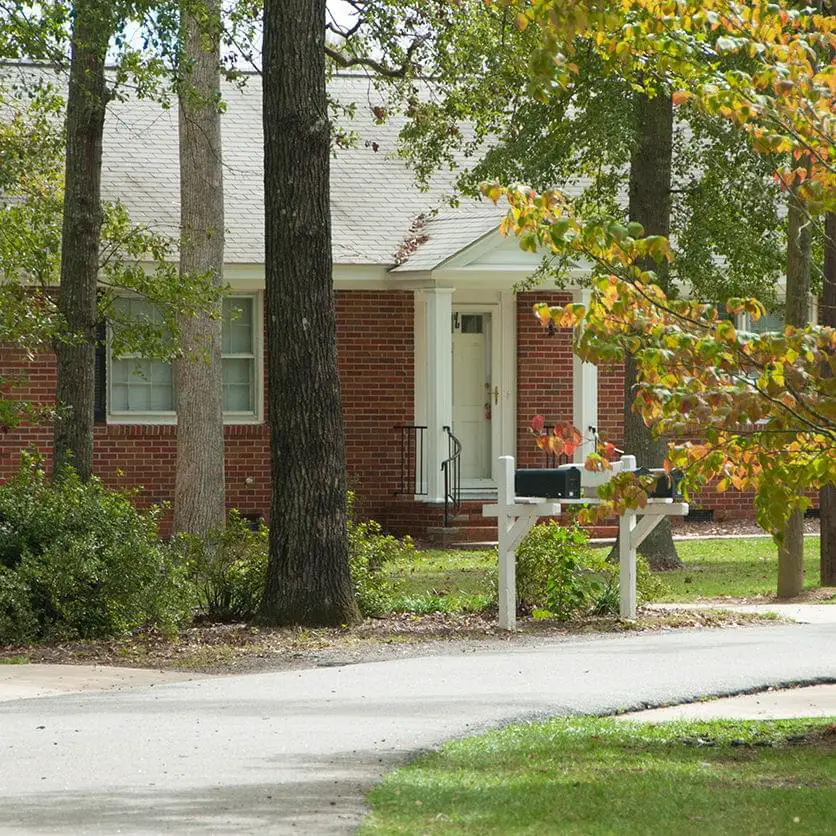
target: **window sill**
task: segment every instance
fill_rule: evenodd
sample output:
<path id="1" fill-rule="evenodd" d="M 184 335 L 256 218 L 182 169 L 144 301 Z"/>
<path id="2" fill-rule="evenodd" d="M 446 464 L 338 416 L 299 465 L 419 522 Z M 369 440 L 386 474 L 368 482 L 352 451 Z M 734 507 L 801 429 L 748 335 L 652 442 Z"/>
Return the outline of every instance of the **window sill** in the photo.
<path id="1" fill-rule="evenodd" d="M 96 422 L 100 425 L 104 423 L 108 426 L 177 426 L 177 417 L 173 414 L 126 414 L 108 415 L 105 422 Z M 250 426 L 263 424 L 264 420 L 260 416 L 251 414 L 247 415 L 233 415 L 224 415 L 224 426 L 234 426 L 241 425 Z"/>

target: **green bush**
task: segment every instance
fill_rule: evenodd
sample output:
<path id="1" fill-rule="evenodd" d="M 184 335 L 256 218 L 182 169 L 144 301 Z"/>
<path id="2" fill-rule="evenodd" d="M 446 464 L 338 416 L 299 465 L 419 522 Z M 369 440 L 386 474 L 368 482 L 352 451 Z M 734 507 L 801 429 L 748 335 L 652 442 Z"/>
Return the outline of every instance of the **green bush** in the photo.
<path id="1" fill-rule="evenodd" d="M 516 553 L 517 596 L 522 610 L 544 610 L 558 619 L 567 620 L 577 615 L 592 613 L 598 615 L 619 614 L 619 570 L 617 565 L 608 562 L 605 550 L 596 550 L 589 547 L 587 533 L 578 526 L 563 527 L 551 521 L 534 527 L 521 544 Z M 637 595 L 640 601 L 653 600 L 661 595 L 665 586 L 649 569 L 645 560 L 639 556 L 637 560 Z"/>
<path id="2" fill-rule="evenodd" d="M 568 619 L 579 612 L 589 609 L 601 580 L 587 568 L 594 555 L 588 545 L 588 536 L 579 526 L 562 527 L 553 521 L 543 524 L 536 525 L 523 540 L 516 552 L 516 573 L 517 595 L 520 606 L 525 610 L 545 609 L 561 620 Z"/>
<path id="3" fill-rule="evenodd" d="M 0 489 L 0 561 L 3 565 L 0 617 L 5 625 L 0 642 L 9 643 L 24 635 L 31 639 L 108 637 L 118 635 L 147 624 L 170 630 L 188 616 L 188 597 L 181 568 L 157 538 L 159 509 L 141 511 L 133 505 L 130 494 L 106 489 L 96 477 L 83 483 L 70 467 L 52 482 L 48 479 L 37 459 L 26 457 L 19 473 Z"/>
<path id="4" fill-rule="evenodd" d="M 410 537 L 400 539 L 383 533 L 380 524 L 373 520 L 357 521 L 353 513 L 353 495 L 349 493 L 348 501 L 349 505 L 348 538 L 350 570 L 357 603 L 364 616 L 379 616 L 390 609 L 391 584 L 384 569 L 386 564 L 402 558 L 411 558 L 416 551 Z"/>
<path id="5" fill-rule="evenodd" d="M 179 535 L 171 546 L 185 561 L 188 577 L 194 591 L 197 617 L 206 621 L 227 623 L 248 620 L 254 616 L 261 601 L 266 583 L 268 556 L 268 528 L 262 523 L 253 531 L 238 511 L 231 510 L 226 527 L 221 531 L 213 532 L 206 541 L 192 535 Z"/>
<path id="6" fill-rule="evenodd" d="M 35 640 L 38 634 L 38 621 L 31 605 L 28 585 L 12 570 L 0 565 L 0 644 L 11 645 L 27 644 Z"/>

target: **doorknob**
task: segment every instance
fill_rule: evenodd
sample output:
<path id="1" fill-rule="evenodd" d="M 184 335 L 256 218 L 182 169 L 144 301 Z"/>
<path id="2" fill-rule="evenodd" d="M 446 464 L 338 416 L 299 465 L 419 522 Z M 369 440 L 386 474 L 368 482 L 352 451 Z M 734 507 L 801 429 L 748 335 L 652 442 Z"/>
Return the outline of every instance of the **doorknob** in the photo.
<path id="1" fill-rule="evenodd" d="M 496 406 L 498 403 L 499 395 L 499 391 L 498 386 L 494 386 L 494 402 Z"/>

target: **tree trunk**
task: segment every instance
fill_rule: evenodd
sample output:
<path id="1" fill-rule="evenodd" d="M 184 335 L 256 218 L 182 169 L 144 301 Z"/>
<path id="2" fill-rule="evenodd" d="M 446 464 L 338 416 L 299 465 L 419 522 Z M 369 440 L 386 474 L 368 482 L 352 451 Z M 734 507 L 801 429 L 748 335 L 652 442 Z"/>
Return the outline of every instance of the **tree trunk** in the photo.
<path id="1" fill-rule="evenodd" d="M 800 594 L 803 588 L 803 516 L 800 511 L 795 511 L 789 517 L 784 530 L 784 539 L 778 550 L 778 570 L 777 597 L 781 599 L 792 598 Z"/>
<path id="2" fill-rule="evenodd" d="M 66 463 L 73 465 L 83 480 L 92 474 L 95 379 L 95 351 L 96 299 L 102 217 L 101 192 L 102 140 L 108 94 L 105 79 L 105 55 L 113 26 L 111 4 L 94 0 L 79 0 L 75 3 L 71 45 L 71 60 L 66 118 L 66 149 L 65 182 L 58 309 L 65 322 L 67 337 L 56 342 L 57 374 L 56 399 L 57 407 L 53 433 L 54 472 L 58 473 Z"/>
<path id="3" fill-rule="evenodd" d="M 809 323 L 809 303 L 811 256 L 811 240 L 809 220 L 804 204 L 793 189 L 790 194 L 788 214 L 788 235 L 785 324 L 802 327 Z M 777 597 L 790 598 L 799 595 L 803 588 L 803 514 L 797 509 L 791 514 L 784 531 L 784 536 L 778 552 L 778 580 Z"/>
<path id="4" fill-rule="evenodd" d="M 836 485 L 830 484 L 820 490 L 820 515 L 821 525 L 820 560 L 821 586 L 836 586 Z M 836 328 L 836 213 L 831 212 L 826 215 L 825 234 L 824 282 L 821 300 L 821 311 L 820 324 Z"/>
<path id="5" fill-rule="evenodd" d="M 326 0 L 266 0 L 264 14 L 264 101 L 267 336 L 268 344 L 268 410 L 271 433 L 272 492 L 268 579 L 259 619 L 270 624 L 346 625 L 359 619 L 349 572 L 346 529 L 346 487 L 344 434 L 336 350 L 336 318 L 333 294 L 329 180 L 330 134 L 326 100 L 324 49 Z"/>
<path id="6" fill-rule="evenodd" d="M 673 126 L 673 110 L 670 95 L 660 94 L 653 98 L 638 93 L 635 98 L 636 136 L 631 161 L 629 184 L 629 219 L 642 224 L 647 235 L 670 235 L 671 181 Z M 627 453 L 635 455 L 639 466 L 661 467 L 665 460 L 667 444 L 653 435 L 642 419 L 633 409 L 636 369 L 634 358 L 628 355 L 625 361 L 624 410 L 624 448 Z M 682 567 L 673 541 L 669 519 L 664 518 L 638 549 L 655 571 Z M 657 265 L 647 265 L 658 273 L 660 284 L 667 290 L 667 271 Z"/>
<path id="7" fill-rule="evenodd" d="M 182 8 L 182 49 L 179 85 L 179 145 L 181 213 L 180 274 L 185 280 L 191 275 L 211 275 L 215 287 L 222 287 L 224 250 L 224 209 L 220 111 L 220 5 L 218 0 L 207 0 L 195 17 L 196 7 Z M 224 526 L 225 508 L 221 312 L 220 301 L 212 308 L 178 319 L 182 353 L 174 367 L 175 401 L 178 422 L 174 509 L 174 530 L 206 537 L 210 530 Z"/>

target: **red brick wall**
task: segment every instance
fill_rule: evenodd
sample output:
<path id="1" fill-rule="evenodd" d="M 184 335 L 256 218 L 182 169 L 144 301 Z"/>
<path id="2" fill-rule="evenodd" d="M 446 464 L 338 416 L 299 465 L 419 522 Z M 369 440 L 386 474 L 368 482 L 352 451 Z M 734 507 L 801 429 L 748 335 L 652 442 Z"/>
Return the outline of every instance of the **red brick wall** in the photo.
<path id="1" fill-rule="evenodd" d="M 412 292 L 387 291 L 337 292 L 338 348 L 346 431 L 349 484 L 359 495 L 361 510 L 373 515 L 391 501 L 400 473 L 400 455 L 394 425 L 414 423 L 414 305 Z M 100 425 L 96 426 L 94 440 L 94 470 L 110 486 L 142 488 L 140 499 L 144 505 L 173 499 L 176 427 L 169 425 Z M 234 425 L 225 427 L 227 503 L 244 513 L 268 515 L 270 496 L 269 428 L 265 425 Z M 53 402 L 55 393 L 55 357 L 43 353 L 30 362 L 20 352 L 0 351 L 0 374 L 9 375 L 25 371 L 28 379 L 19 396 L 45 404 Z M 34 444 L 48 457 L 51 440 L 51 427 L 23 427 L 0 436 L 0 480 L 18 470 L 21 450 Z"/>
<path id="2" fill-rule="evenodd" d="M 529 429 L 531 419 L 536 415 L 543 415 L 547 425 L 563 424 L 572 421 L 573 402 L 571 329 L 559 329 L 550 337 L 532 314 L 532 305 L 539 300 L 554 305 L 562 305 L 571 302 L 571 294 L 536 291 L 517 295 L 517 388 L 518 392 L 517 413 L 517 464 L 521 467 L 545 467 L 545 455 L 536 447 Z"/>
<path id="3" fill-rule="evenodd" d="M 349 487 L 357 493 L 359 512 L 373 516 L 392 498 L 400 479 L 400 436 L 394 431 L 394 426 L 414 424 L 414 295 L 410 292 L 386 291 L 347 291 L 337 293 L 339 361 L 347 445 L 347 468 Z"/>
<path id="4" fill-rule="evenodd" d="M 601 440 L 615 444 L 620 449 L 623 445 L 623 393 L 624 381 L 623 364 L 599 366 L 598 373 L 598 429 Z"/>
<path id="5" fill-rule="evenodd" d="M 349 486 L 357 493 L 359 511 L 385 521 L 406 513 L 394 496 L 400 476 L 400 452 L 394 426 L 414 422 L 414 301 L 412 292 L 388 291 L 342 291 L 337 293 L 339 359 L 346 430 Z M 572 421 L 572 370 L 571 331 L 561 329 L 549 338 L 530 311 L 534 300 L 562 304 L 570 300 L 569 294 L 534 292 L 517 296 L 518 353 L 517 458 L 521 466 L 544 466 L 544 457 L 534 444 L 528 426 L 533 415 L 542 414 L 550 424 Z M 101 425 L 95 429 L 94 468 L 109 486 L 142 487 L 141 501 L 148 503 L 172 500 L 177 429 L 173 426 Z M 245 513 L 267 515 L 269 507 L 269 433 L 266 425 L 226 426 L 227 503 Z M 20 351 L 0 351 L 0 375 L 26 374 L 27 382 L 20 395 L 47 405 L 54 399 L 55 365 L 52 355 L 40 355 L 30 362 Z M 623 377 L 620 367 L 599 368 L 599 432 L 619 446 L 622 440 L 622 407 Z M 0 435 L 0 480 L 17 471 L 21 450 L 33 444 L 48 455 L 52 431 L 49 427 L 26 427 Z M 714 508 L 718 516 L 753 517 L 752 494 L 703 492 L 692 500 L 693 508 Z"/>

